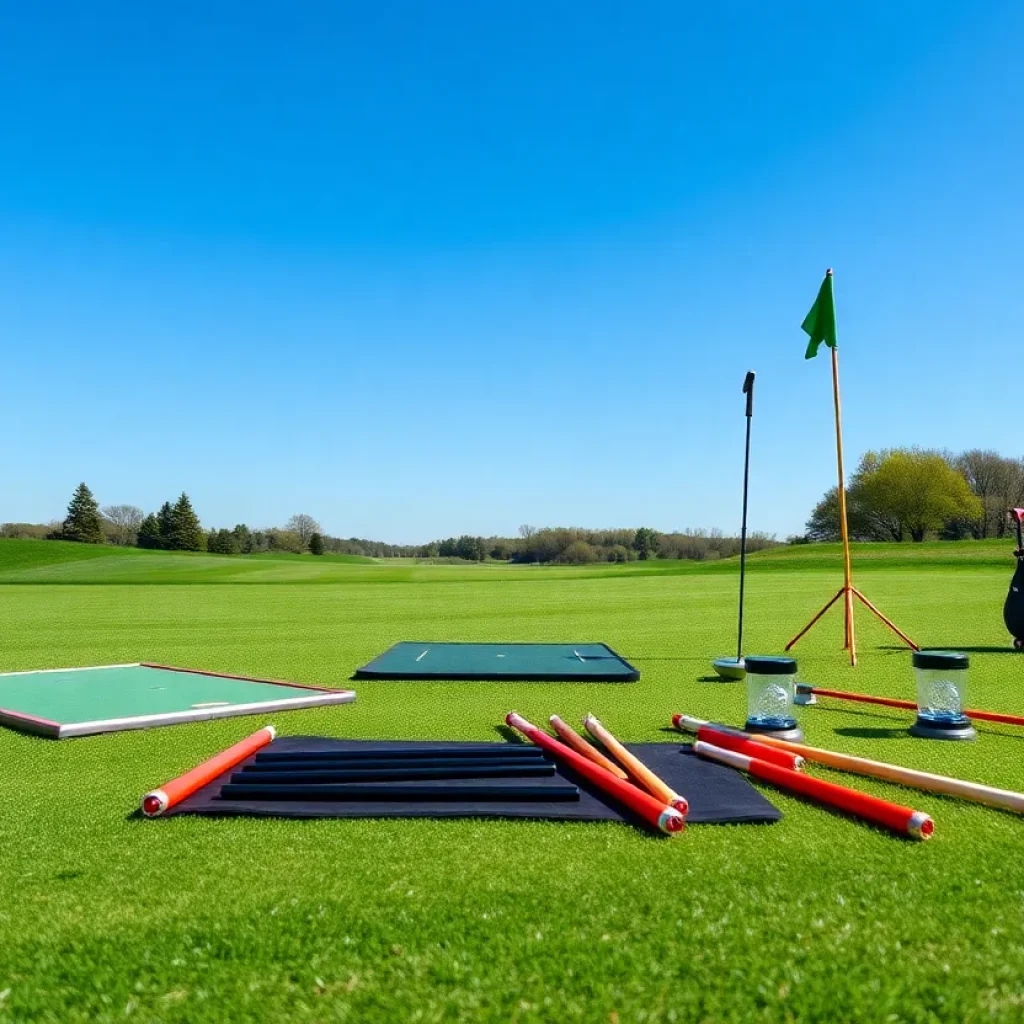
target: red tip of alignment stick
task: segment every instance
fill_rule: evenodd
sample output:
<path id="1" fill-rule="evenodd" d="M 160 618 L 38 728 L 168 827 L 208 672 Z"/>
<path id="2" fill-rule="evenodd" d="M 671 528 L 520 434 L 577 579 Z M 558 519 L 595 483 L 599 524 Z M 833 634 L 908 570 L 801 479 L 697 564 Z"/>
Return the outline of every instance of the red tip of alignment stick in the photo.
<path id="1" fill-rule="evenodd" d="M 148 816 L 154 816 L 160 813 L 161 807 L 161 801 L 155 796 L 149 795 L 144 798 L 142 805 L 143 812 Z"/>

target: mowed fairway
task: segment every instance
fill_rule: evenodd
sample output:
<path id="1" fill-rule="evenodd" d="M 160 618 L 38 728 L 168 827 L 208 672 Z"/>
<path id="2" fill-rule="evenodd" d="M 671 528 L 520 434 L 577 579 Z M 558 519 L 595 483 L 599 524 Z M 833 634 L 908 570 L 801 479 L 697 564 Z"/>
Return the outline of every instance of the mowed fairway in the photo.
<path id="1" fill-rule="evenodd" d="M 1021 1019 L 1024 1010 L 1024 821 L 1009 814 L 818 769 L 813 772 L 929 811 L 938 825 L 932 842 L 914 844 L 766 789 L 786 818 L 774 826 L 696 826 L 669 842 L 618 824 L 404 821 L 138 820 L 131 815 L 142 793 L 247 734 L 265 720 L 244 718 L 53 743 L 0 729 L 0 1020 L 294 1020 L 735 1021 L 791 1019 L 893 1021 Z M 736 565 L 570 569 L 373 565 L 309 559 L 244 559 L 136 554 L 67 561 L 29 557 L 30 542 L 0 542 L 0 671 L 143 660 L 343 686 L 354 669 L 397 640 L 605 641 L 642 669 L 642 681 L 633 685 L 358 683 L 356 704 L 277 715 L 281 734 L 490 740 L 510 708 L 540 723 L 553 711 L 574 722 L 590 710 L 627 740 L 673 740 L 665 730 L 675 710 L 739 724 L 746 708 L 743 685 L 708 682 L 710 657 L 733 653 Z M 945 547 L 955 558 L 904 545 L 893 570 L 877 557 L 857 581 L 866 594 L 922 645 L 972 649 L 972 705 L 1024 714 L 1024 657 L 1010 653 L 999 613 L 1012 567 L 1008 544 Z M 1024 790 L 1024 730 L 983 725 L 973 745 L 910 740 L 901 712 L 832 703 L 801 712 L 810 743 Z M 748 650 L 774 654 L 840 584 L 835 556 L 792 551 L 751 561 Z M 803 680 L 912 699 L 910 657 L 865 613 L 858 613 L 861 666 L 851 671 L 839 651 L 841 622 L 837 612 L 797 647 Z"/>

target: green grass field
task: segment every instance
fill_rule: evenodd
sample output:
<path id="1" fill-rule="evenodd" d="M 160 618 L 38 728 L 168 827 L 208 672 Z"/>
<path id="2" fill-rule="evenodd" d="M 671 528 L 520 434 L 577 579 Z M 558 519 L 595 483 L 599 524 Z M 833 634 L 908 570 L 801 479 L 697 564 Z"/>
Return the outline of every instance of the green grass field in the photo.
<path id="1" fill-rule="evenodd" d="M 774 826 L 696 826 L 666 842 L 619 824 L 391 821 L 136 820 L 139 795 L 251 731 L 262 720 L 236 719 L 53 743 L 0 729 L 0 1020 L 62 1021 L 452 1021 L 1020 1020 L 1024 1015 L 1024 822 L 1010 814 L 815 769 L 814 773 L 910 804 L 935 816 L 938 832 L 930 843 L 913 844 L 766 789 L 786 818 Z M 362 563 L 294 557 L 252 559 L 95 549 L 52 542 L 0 541 L 0 671 L 142 660 L 342 686 L 356 667 L 399 639 L 608 642 L 643 671 L 634 685 L 358 683 L 356 704 L 278 715 L 281 733 L 366 737 L 491 739 L 511 707 L 538 721 L 555 712 L 572 721 L 592 710 L 627 740 L 661 740 L 674 711 L 739 723 L 745 708 L 743 685 L 708 682 L 710 657 L 733 653 L 736 562 L 550 568 Z M 1011 653 L 999 614 L 1012 568 L 1011 543 L 869 547 L 854 554 L 861 588 L 921 644 L 972 650 L 971 704 L 1024 714 L 1024 657 Z M 973 745 L 911 740 L 901 712 L 832 703 L 801 712 L 810 743 L 1024 790 L 1024 730 L 984 725 Z M 775 653 L 842 582 L 834 548 L 786 548 L 751 559 L 747 650 Z M 802 679 L 912 699 L 910 655 L 864 613 L 858 619 L 861 665 L 851 671 L 840 652 L 841 620 L 836 613 L 797 647 Z"/>

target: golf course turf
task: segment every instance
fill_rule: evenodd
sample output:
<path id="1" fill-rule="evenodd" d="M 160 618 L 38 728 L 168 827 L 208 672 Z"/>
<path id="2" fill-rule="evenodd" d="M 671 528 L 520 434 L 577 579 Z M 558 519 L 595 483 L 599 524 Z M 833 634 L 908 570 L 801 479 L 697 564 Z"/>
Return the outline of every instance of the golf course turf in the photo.
<path id="1" fill-rule="evenodd" d="M 0 729 L 0 1020 L 505 1021 L 1020 1020 L 1024 1007 L 1024 821 L 1012 814 L 809 766 L 811 773 L 927 811 L 937 822 L 932 841 L 914 844 L 765 787 L 785 818 L 772 826 L 696 826 L 668 841 L 619 824 L 489 821 L 138 819 L 139 796 L 266 723 L 257 716 L 55 742 Z M 733 654 L 737 563 L 647 563 L 582 567 L 395 565 L 325 558 L 248 558 L 125 551 L 48 542 L 0 541 L 0 671 L 143 661 L 357 689 L 356 703 L 271 715 L 280 734 L 402 739 L 495 740 L 511 708 L 540 724 L 555 712 L 574 725 L 591 710 L 624 741 L 684 741 L 668 729 L 673 711 L 740 725 L 746 710 L 743 684 L 710 682 L 712 657 Z M 919 644 L 970 652 L 969 706 L 1024 714 L 1024 654 L 1013 654 L 1000 614 L 1013 565 L 1011 541 L 987 543 L 855 547 L 854 572 L 858 587 Z M 410 637 L 446 641 L 605 642 L 643 673 L 629 686 L 483 682 L 348 682 L 353 671 L 395 642 Z M 957 744 L 910 739 L 911 715 L 892 709 L 824 701 L 797 712 L 811 744 L 1014 789 L 1024 789 L 1024 729 L 978 723 L 978 742 Z M 784 548 L 749 558 L 746 634 L 749 653 L 776 653 L 842 583 L 835 547 Z M 801 679 L 822 686 L 913 699 L 911 655 L 869 614 L 857 612 L 859 667 L 850 670 L 841 651 L 842 619 L 837 609 L 795 648 Z"/>

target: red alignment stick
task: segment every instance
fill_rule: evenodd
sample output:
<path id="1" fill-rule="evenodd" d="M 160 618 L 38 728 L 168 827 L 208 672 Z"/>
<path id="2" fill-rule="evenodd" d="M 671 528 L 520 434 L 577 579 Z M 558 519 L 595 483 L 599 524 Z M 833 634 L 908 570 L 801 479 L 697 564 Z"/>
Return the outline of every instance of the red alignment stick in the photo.
<path id="1" fill-rule="evenodd" d="M 148 817 L 159 816 L 194 793 L 215 778 L 234 767 L 246 758 L 275 739 L 276 732 L 273 726 L 268 725 L 185 773 L 144 796 L 141 803 L 142 813 Z"/>
<path id="2" fill-rule="evenodd" d="M 605 756 L 571 728 L 558 715 L 552 715 L 549 719 L 550 724 L 557 734 L 567 745 L 583 756 L 604 768 L 612 774 L 623 780 L 628 780 L 629 776 L 620 767 Z"/>
<path id="3" fill-rule="evenodd" d="M 883 705 L 917 711 L 918 707 L 916 702 L 891 698 L 879 697 L 851 692 L 820 688 L 803 684 L 797 684 L 798 692 L 807 693 L 851 701 Z M 963 714 L 972 719 L 989 721 L 1020 726 L 1024 726 L 1024 717 L 975 709 L 964 709 Z"/>
<path id="4" fill-rule="evenodd" d="M 698 754 L 747 772 L 780 788 L 796 792 L 814 801 L 840 809 L 863 819 L 917 839 L 928 839 L 934 833 L 934 822 L 927 814 L 833 783 L 775 765 L 763 760 L 720 748 L 712 744 L 699 740 L 693 746 Z"/>
<path id="5" fill-rule="evenodd" d="M 517 730 L 560 762 L 590 781 L 605 794 L 628 808 L 650 826 L 670 835 L 680 832 L 685 828 L 685 818 L 683 814 L 635 786 L 616 777 L 598 765 L 559 742 L 513 711 L 506 716 L 506 724 Z"/>
<path id="6" fill-rule="evenodd" d="M 721 748 L 745 754 L 794 771 L 802 770 L 806 759 L 800 755 L 757 742 L 754 738 L 742 736 L 718 727 L 709 722 L 683 715 L 674 715 L 672 719 L 674 727 L 682 731 L 696 734 L 698 739 L 712 744 Z"/>

